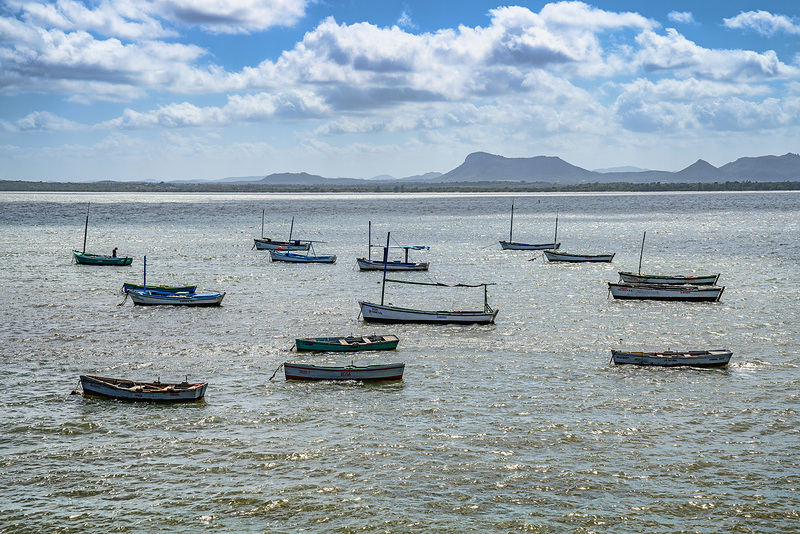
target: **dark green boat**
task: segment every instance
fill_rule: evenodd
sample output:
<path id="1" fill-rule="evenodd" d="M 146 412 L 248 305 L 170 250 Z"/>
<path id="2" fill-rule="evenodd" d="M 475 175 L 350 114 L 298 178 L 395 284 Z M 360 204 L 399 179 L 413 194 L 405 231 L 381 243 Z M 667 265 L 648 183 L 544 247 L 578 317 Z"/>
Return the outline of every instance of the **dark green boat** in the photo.
<path id="1" fill-rule="evenodd" d="M 391 335 L 373 335 L 367 336 L 328 337 L 312 338 L 298 338 L 295 342 L 297 351 L 338 352 L 343 352 L 373 350 L 393 350 L 397 347 L 399 340 L 397 336 Z"/>
<path id="2" fill-rule="evenodd" d="M 86 251 L 86 247 L 88 231 L 89 209 L 89 204 L 87 204 L 87 209 L 85 221 L 85 225 L 83 247 L 82 251 L 73 250 L 73 256 L 74 260 L 77 264 L 94 265 L 126 266 L 132 264 L 132 257 L 117 257 L 116 252 L 117 248 L 113 248 L 113 255 L 103 255 L 88 253 Z"/>
<path id="3" fill-rule="evenodd" d="M 195 293 L 197 287 L 196 285 L 176 286 L 154 285 L 147 285 L 146 290 L 154 290 L 171 293 Z M 132 289 L 141 290 L 145 289 L 145 286 L 131 283 L 123 283 L 122 292 L 125 293 Z"/>
<path id="4" fill-rule="evenodd" d="M 90 265 L 101 265 L 124 266 L 131 265 L 132 261 L 132 257 L 120 257 L 94 254 L 73 250 L 73 255 L 76 263 Z"/>

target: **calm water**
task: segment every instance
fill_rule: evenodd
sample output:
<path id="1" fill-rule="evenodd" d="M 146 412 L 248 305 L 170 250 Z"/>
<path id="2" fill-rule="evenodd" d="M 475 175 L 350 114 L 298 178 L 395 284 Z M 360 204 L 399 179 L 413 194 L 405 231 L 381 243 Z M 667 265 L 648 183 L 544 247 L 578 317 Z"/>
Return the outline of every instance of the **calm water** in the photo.
<path id="1" fill-rule="evenodd" d="M 564 251 L 617 253 L 613 264 L 575 265 L 546 264 L 536 252 L 501 251 L 497 240 L 508 238 L 510 195 L 240 195 L 0 194 L 0 389 L 0 532 L 577 532 L 796 532 L 800 521 L 800 354 L 800 193 L 580 195 L 515 195 L 515 240 L 538 242 L 552 240 L 556 211 Z M 396 276 L 453 283 L 493 282 L 488 302 L 500 310 L 496 325 L 468 327 L 364 325 L 356 301 L 380 299 L 380 273 L 357 272 L 355 258 L 366 254 L 368 220 L 373 222 L 373 240 L 431 246 L 413 258 L 432 262 L 430 272 Z M 617 270 L 637 270 L 642 232 L 647 231 L 642 272 L 721 272 L 726 291 L 718 304 L 619 302 L 608 299 L 606 282 L 615 280 Z M 205 401 L 188 405 L 130 404 L 70 394 L 82 373 L 141 379 L 210 381 Z M 342 363 L 406 362 L 404 381 L 380 384 L 285 382 L 282 371 L 269 380 L 282 361 Z M 731 348 L 735 356 L 726 370 L 654 369 L 609 366 L 610 348 Z M 140 281 L 146 254 L 149 284 L 198 284 L 201 289 L 228 292 L 221 309 L 196 309 L 120 306 L 123 281 Z M 289 351 L 295 337 L 377 332 L 401 337 L 397 352 L 304 356 Z M 269 262 L 268 254 L 251 249 L 261 231 L 261 209 L 267 210 L 265 235 L 286 239 L 294 215 L 294 237 L 319 240 L 316 252 L 338 254 L 336 265 L 288 265 Z M 386 301 L 408 307 L 480 309 L 481 290 L 387 286 Z M 87 251 L 133 256 L 132 267 L 94 267 L 71 264 L 71 249 L 82 248 L 86 202 L 91 202 Z"/>

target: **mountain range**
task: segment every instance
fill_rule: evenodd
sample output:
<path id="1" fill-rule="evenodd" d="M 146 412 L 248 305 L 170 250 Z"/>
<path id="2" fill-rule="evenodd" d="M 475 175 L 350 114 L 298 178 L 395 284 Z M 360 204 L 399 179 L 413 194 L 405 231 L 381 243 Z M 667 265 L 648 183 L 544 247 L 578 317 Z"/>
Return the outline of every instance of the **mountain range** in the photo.
<path id="1" fill-rule="evenodd" d="M 581 168 L 554 156 L 538 156 L 526 158 L 509 158 L 482 152 L 476 152 L 468 155 L 461 165 L 445 173 L 432 172 L 398 179 L 387 175 L 381 175 L 369 180 L 350 178 L 330 178 L 304 173 L 277 173 L 262 177 L 254 176 L 222 179 L 217 183 L 277 185 L 333 185 L 434 183 L 453 184 L 472 184 L 480 182 L 513 182 L 567 185 L 586 183 L 652 183 L 777 182 L 800 181 L 800 155 L 791 153 L 780 156 L 743 157 L 717 168 L 701 159 L 682 170 L 674 172 L 629 168 L 620 168 L 594 171 Z"/>

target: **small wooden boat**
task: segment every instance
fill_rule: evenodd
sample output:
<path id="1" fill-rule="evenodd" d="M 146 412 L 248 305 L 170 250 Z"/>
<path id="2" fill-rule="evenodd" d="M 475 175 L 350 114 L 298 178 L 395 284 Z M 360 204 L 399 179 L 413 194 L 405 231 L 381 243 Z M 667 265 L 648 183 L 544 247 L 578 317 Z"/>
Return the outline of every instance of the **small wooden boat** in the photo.
<path id="1" fill-rule="evenodd" d="M 189 306 L 199 307 L 220 306 L 225 294 L 224 292 L 220 293 L 174 293 L 148 289 L 132 289 L 127 292 L 135 305 L 149 306 L 154 305 Z"/>
<path id="2" fill-rule="evenodd" d="M 386 380 L 401 380 L 403 376 L 405 363 L 359 366 L 351 365 L 342 367 L 326 366 L 320 366 L 286 362 L 283 366 L 286 380 L 352 380 L 363 381 Z"/>
<path id="3" fill-rule="evenodd" d="M 271 261 L 279 262 L 300 263 L 326 263 L 331 264 L 336 262 L 336 255 L 297 254 L 288 252 L 284 252 L 276 250 L 269 250 Z"/>
<path id="4" fill-rule="evenodd" d="M 122 287 L 122 292 L 125 293 L 132 289 L 141 290 L 147 289 L 171 293 L 195 293 L 197 286 L 193 285 L 180 286 L 150 285 L 144 286 L 131 283 L 124 283 Z"/>
<path id="5" fill-rule="evenodd" d="M 457 324 L 493 324 L 498 311 L 489 307 L 487 286 L 492 284 L 483 283 L 477 284 L 448 284 L 386 279 L 386 270 L 385 268 L 382 281 L 381 304 L 376 304 L 363 301 L 358 302 L 364 322 L 393 323 Z M 431 311 L 390 306 L 384 304 L 384 299 L 386 282 L 441 287 L 484 287 L 484 308 L 480 311 Z M 387 236 L 387 247 L 384 251 L 384 260 L 387 253 L 390 233 Z"/>
<path id="6" fill-rule="evenodd" d="M 95 395 L 123 400 L 138 401 L 167 402 L 185 402 L 201 400 L 204 396 L 209 383 L 190 383 L 186 381 L 179 383 L 163 383 L 159 380 L 155 382 L 140 382 L 123 379 L 84 375 L 80 375 L 80 381 L 84 395 Z"/>
<path id="7" fill-rule="evenodd" d="M 551 262 L 565 262 L 574 263 L 593 262 L 608 263 L 612 262 L 615 254 L 597 254 L 593 255 L 589 254 L 580 254 L 556 252 L 551 250 L 544 250 L 543 253 L 546 259 Z"/>
<path id="8" fill-rule="evenodd" d="M 306 241 L 295 240 L 290 242 L 286 241 L 277 241 L 267 238 L 254 238 L 254 246 L 256 250 L 267 250 L 286 251 L 290 250 L 305 251 L 309 250 L 310 246 L 310 242 Z"/>
<path id="9" fill-rule="evenodd" d="M 509 241 L 500 241 L 501 247 L 504 250 L 539 250 L 550 249 L 554 250 L 560 248 L 560 243 L 552 242 L 554 243 L 545 243 L 533 244 L 517 242 L 513 241 L 514 206 L 514 203 L 512 199 L 511 214 L 511 219 L 509 235 Z"/>
<path id="10" fill-rule="evenodd" d="M 105 255 L 86 253 L 86 247 L 88 232 L 89 208 L 89 204 L 87 204 L 87 210 L 86 214 L 83 247 L 82 251 L 73 250 L 73 259 L 77 264 L 92 265 L 117 266 L 127 266 L 132 264 L 132 258 L 128 257 L 116 257 L 116 247 L 113 255 Z"/>
<path id="11" fill-rule="evenodd" d="M 627 364 L 651 366 L 675 367 L 680 366 L 703 367 L 723 367 L 728 365 L 733 351 L 725 350 L 666 351 L 660 352 L 632 352 L 612 350 L 612 361 L 616 364 Z"/>
<path id="12" fill-rule="evenodd" d="M 627 283 L 641 283 L 671 285 L 716 285 L 720 274 L 698 275 L 645 275 L 629 272 L 619 272 L 620 282 Z"/>
<path id="13" fill-rule="evenodd" d="M 613 283 L 609 282 L 608 287 L 613 298 L 625 300 L 656 300 L 679 301 L 718 301 L 724 290 L 724 286 L 706 286 L 662 284 Z"/>
<path id="14" fill-rule="evenodd" d="M 681 285 L 689 284 L 692 285 L 716 285 L 720 274 L 698 275 L 646 275 L 641 273 L 643 253 L 646 235 L 644 231 L 640 252 L 639 261 L 639 269 L 638 273 L 626 272 L 619 272 L 619 281 L 623 283 L 639 283 L 658 284 Z"/>
<path id="15" fill-rule="evenodd" d="M 119 266 L 127 266 L 132 264 L 132 257 L 120 257 L 88 253 L 75 250 L 73 250 L 73 258 L 77 264 L 92 265 Z"/>
<path id="16" fill-rule="evenodd" d="M 298 250 L 305 251 L 309 250 L 310 242 L 301 240 L 285 241 L 275 240 L 264 237 L 264 216 L 265 210 L 262 210 L 262 217 L 261 238 L 254 238 L 254 248 L 257 250 L 281 250 L 285 251 L 292 250 Z"/>
<path id="17" fill-rule="evenodd" d="M 405 251 L 404 260 L 392 260 L 385 263 L 381 260 L 373 260 L 371 257 L 371 249 L 377 247 L 382 249 L 383 245 L 373 245 L 371 239 L 371 220 L 368 227 L 368 256 L 365 258 L 357 258 L 357 264 L 360 271 L 376 271 L 380 270 L 397 271 L 427 271 L 429 267 L 429 262 L 409 262 L 409 250 L 429 250 L 428 246 L 415 245 L 401 246 L 392 246 L 391 249 L 401 249 Z"/>
<path id="18" fill-rule="evenodd" d="M 394 335 L 371 335 L 366 336 L 327 337 L 311 338 L 299 338 L 295 340 L 295 344 L 297 352 L 306 351 L 331 352 L 343 352 L 373 350 L 395 350 L 400 340 Z"/>
<path id="19" fill-rule="evenodd" d="M 291 246 L 287 247 L 286 251 L 276 250 L 269 250 L 271 261 L 276 262 L 303 263 L 322 263 L 333 264 L 336 260 L 336 255 L 316 255 L 313 249 L 313 241 L 307 241 L 308 245 L 306 254 L 297 254 L 291 252 Z M 290 229 L 289 242 L 292 243 L 292 235 L 294 219 L 293 217 Z"/>
<path id="20" fill-rule="evenodd" d="M 615 254 L 581 254 L 561 252 L 557 252 L 555 248 L 548 250 L 543 250 L 543 253 L 548 262 L 582 263 L 587 262 L 598 263 L 611 263 Z M 557 240 L 558 222 L 558 215 L 556 215 L 556 220 L 554 238 L 554 243 L 558 244 Z"/>

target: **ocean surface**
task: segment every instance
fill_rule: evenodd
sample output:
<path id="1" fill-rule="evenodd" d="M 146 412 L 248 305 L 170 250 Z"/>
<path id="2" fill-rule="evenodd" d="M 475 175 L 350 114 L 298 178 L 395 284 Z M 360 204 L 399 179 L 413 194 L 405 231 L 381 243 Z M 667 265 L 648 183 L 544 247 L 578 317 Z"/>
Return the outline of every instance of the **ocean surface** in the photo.
<path id="1" fill-rule="evenodd" d="M 760 193 L 604 194 L 0 194 L 0 532 L 341 532 L 732 533 L 798 532 L 800 514 L 800 192 Z M 370 325 L 360 320 L 358 300 L 380 301 L 381 272 L 358 272 L 354 259 L 367 255 L 369 221 L 375 243 L 430 245 L 430 251 L 411 252 L 411 259 L 431 262 L 430 272 L 394 274 L 412 280 L 452 283 L 490 282 L 488 301 L 500 313 L 490 326 Z M 619 270 L 636 271 L 645 230 L 642 273 L 721 273 L 722 299 L 716 303 L 619 302 L 609 298 L 607 288 Z M 185 405 L 133 404 L 74 394 L 80 373 L 145 380 L 210 382 L 205 400 Z M 403 381 L 376 384 L 285 381 L 280 365 L 286 361 L 339 364 L 407 363 Z M 638 350 L 731 348 L 731 366 L 715 370 L 641 368 L 609 364 L 611 348 Z M 119 293 L 123 282 L 141 282 L 146 255 L 148 284 L 197 284 L 201 290 L 227 292 L 220 308 L 135 307 Z M 386 284 L 386 301 L 398 306 L 434 309 L 483 309 L 483 290 Z M 395 352 L 307 355 L 290 350 L 296 337 L 393 332 L 401 338 Z M 271 264 L 268 253 L 253 250 L 253 237 L 260 237 L 262 209 L 266 213 L 264 235 L 276 239 L 294 238 L 315 240 L 316 253 L 339 255 L 336 265 Z M 613 264 L 547 264 L 538 252 L 502 251 L 497 241 L 508 238 L 512 198 L 515 241 L 548 242 L 554 237 L 556 214 L 563 251 L 616 254 Z M 71 250 L 82 249 L 87 203 L 90 209 L 86 251 L 134 257 L 131 267 L 96 267 L 73 264 Z"/>

